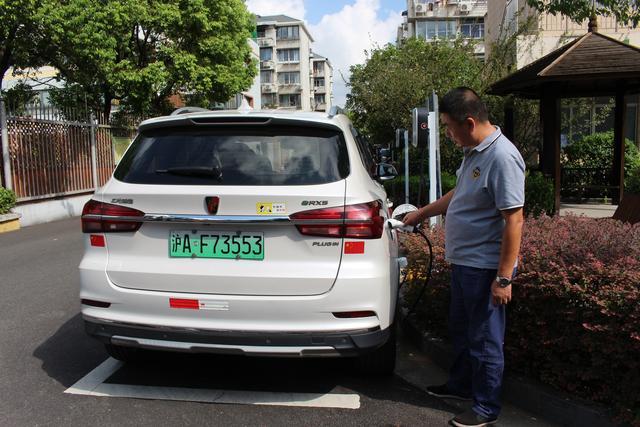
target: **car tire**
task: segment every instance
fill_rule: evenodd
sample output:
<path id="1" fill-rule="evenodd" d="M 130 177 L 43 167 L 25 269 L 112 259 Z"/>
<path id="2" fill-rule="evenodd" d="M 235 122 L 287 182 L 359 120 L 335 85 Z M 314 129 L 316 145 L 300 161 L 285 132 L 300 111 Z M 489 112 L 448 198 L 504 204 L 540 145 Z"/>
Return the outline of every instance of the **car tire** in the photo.
<path id="1" fill-rule="evenodd" d="M 137 362 L 141 360 L 142 353 L 138 348 L 128 347 L 110 344 L 105 344 L 105 348 L 108 354 L 112 357 L 118 360 L 125 362 Z"/>
<path id="2" fill-rule="evenodd" d="M 380 347 L 373 351 L 360 356 L 356 360 L 356 367 L 361 374 L 380 376 L 388 376 L 394 373 L 396 361 L 396 327 L 395 324 L 390 327 L 390 334 L 388 340 Z"/>

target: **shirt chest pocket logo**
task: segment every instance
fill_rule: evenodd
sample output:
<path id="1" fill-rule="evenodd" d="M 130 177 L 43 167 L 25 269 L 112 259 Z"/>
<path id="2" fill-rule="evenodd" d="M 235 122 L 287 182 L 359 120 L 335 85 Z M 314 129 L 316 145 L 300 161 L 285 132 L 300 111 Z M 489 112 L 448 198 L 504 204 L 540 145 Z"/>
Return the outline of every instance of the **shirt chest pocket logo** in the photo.
<path id="1" fill-rule="evenodd" d="M 480 177 L 481 173 L 481 171 L 479 167 L 477 167 L 473 169 L 472 176 L 474 180 L 476 180 Z"/>

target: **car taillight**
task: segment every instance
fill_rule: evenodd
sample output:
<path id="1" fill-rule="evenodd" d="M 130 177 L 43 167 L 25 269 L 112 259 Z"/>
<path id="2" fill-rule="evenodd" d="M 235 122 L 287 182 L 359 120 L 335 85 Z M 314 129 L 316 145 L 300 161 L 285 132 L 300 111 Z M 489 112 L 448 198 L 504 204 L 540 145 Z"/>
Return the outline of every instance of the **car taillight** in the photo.
<path id="1" fill-rule="evenodd" d="M 382 206 L 378 200 L 373 202 L 305 211 L 293 214 L 289 217 L 295 224 L 301 234 L 305 235 L 325 237 L 337 237 L 367 239 L 374 239 L 382 237 L 384 218 L 379 214 Z"/>
<path id="2" fill-rule="evenodd" d="M 87 202 L 84 206 L 81 219 L 82 223 L 82 230 L 84 233 L 107 232 L 131 232 L 136 231 L 141 227 L 142 223 L 136 219 L 144 217 L 144 212 L 134 209 L 112 204 L 100 202 L 92 199 Z"/>

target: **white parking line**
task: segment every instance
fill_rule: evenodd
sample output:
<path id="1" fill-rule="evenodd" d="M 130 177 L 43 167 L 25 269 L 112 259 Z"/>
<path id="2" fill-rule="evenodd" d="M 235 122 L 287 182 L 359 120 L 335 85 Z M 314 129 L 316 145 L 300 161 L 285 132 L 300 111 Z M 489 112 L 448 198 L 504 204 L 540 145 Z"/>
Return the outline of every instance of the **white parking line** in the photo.
<path id="1" fill-rule="evenodd" d="M 122 363 L 110 357 L 96 368 L 65 391 L 64 393 L 93 396 L 135 398 L 144 399 L 185 401 L 209 403 L 232 404 L 265 405 L 354 409 L 360 409 L 360 398 L 358 394 L 264 392 L 260 391 L 241 391 L 187 388 L 183 387 L 162 387 L 104 383 L 107 379 L 121 367 Z"/>

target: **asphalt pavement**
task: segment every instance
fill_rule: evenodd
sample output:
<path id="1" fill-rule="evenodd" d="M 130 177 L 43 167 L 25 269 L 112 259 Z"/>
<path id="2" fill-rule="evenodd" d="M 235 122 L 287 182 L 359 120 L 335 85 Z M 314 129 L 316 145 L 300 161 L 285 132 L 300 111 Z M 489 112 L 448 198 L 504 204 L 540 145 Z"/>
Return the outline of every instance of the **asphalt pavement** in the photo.
<path id="1" fill-rule="evenodd" d="M 0 397 L 0 426 L 159 425 L 312 425 L 445 426 L 451 417 L 465 408 L 454 402 L 434 398 L 423 392 L 426 385 L 443 381 L 446 375 L 405 340 L 400 340 L 398 366 L 395 377 L 375 378 L 356 375 L 349 360 L 327 359 L 278 359 L 204 355 L 172 354 L 153 355 L 144 364 L 119 366 L 104 381 L 110 390 L 125 390 L 119 396 L 126 396 L 132 390 L 152 392 L 151 398 L 135 393 L 128 398 L 64 393 L 109 358 L 101 344 L 85 335 L 80 314 L 77 267 L 82 256 L 83 246 L 78 218 L 29 227 L 0 235 Z M 290 396 L 347 396 L 358 403 L 357 408 L 284 406 Z M 549 426 L 530 415 L 506 405 L 499 426 Z M 216 396 L 227 396 L 226 403 L 202 403 L 194 396 L 211 395 L 214 390 Z M 264 395 L 275 396 L 276 404 L 258 404 L 248 396 Z M 181 393 L 182 401 L 170 400 L 176 391 Z"/>

